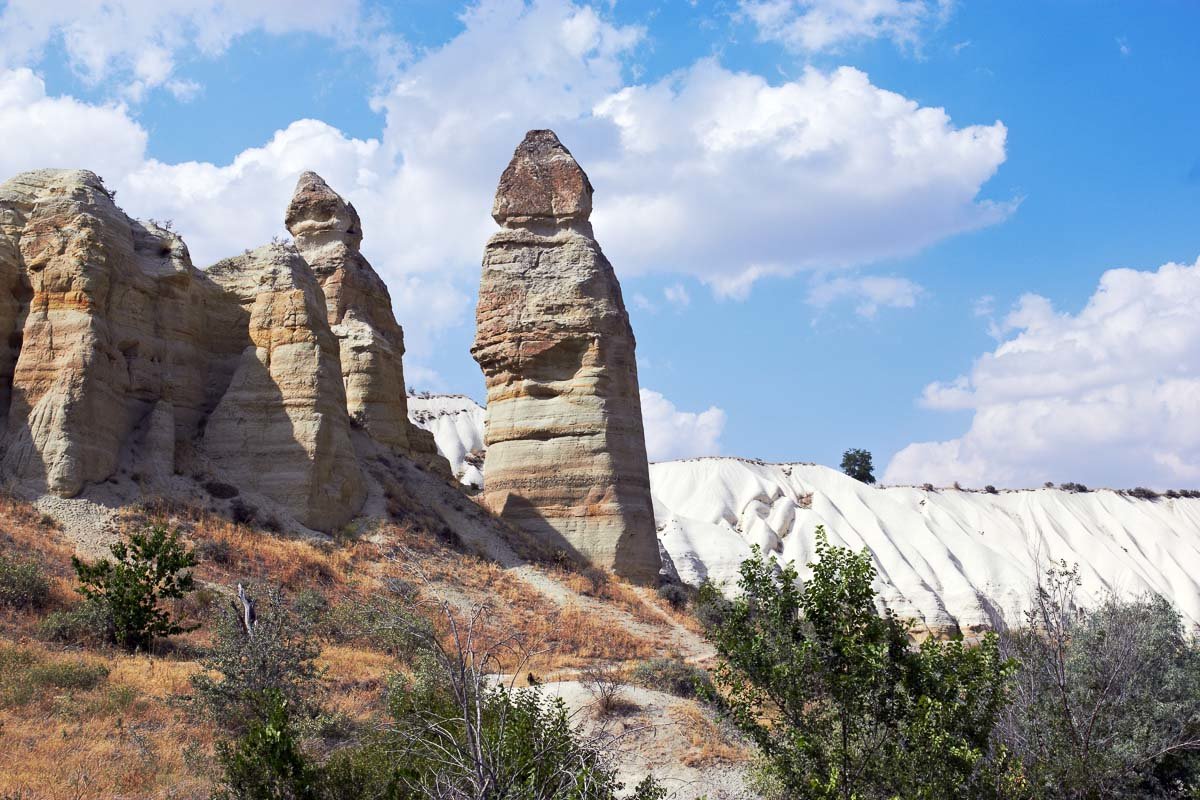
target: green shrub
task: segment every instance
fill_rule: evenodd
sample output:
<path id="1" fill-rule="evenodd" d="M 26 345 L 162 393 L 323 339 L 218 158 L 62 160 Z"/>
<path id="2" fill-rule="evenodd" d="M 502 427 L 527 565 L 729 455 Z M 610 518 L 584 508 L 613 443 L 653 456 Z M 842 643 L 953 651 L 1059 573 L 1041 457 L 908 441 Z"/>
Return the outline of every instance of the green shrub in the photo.
<path id="1" fill-rule="evenodd" d="M 63 644 L 82 646 L 92 646 L 113 641 L 113 620 L 108 608 L 100 603 L 88 600 L 69 610 L 51 612 L 38 623 L 37 634 L 42 640 Z"/>
<path id="2" fill-rule="evenodd" d="M 109 549 L 115 560 L 102 559 L 90 565 L 73 556 L 72 563 L 80 583 L 79 592 L 90 600 L 106 608 L 112 620 L 112 636 L 115 643 L 128 650 L 149 649 L 155 637 L 165 637 L 195 629 L 177 623 L 159 604 L 160 600 L 181 598 L 195 587 L 190 570 L 196 563 L 195 554 L 180 541 L 177 532 L 170 532 L 164 525 L 154 525 L 145 530 L 128 533 L 127 539 L 112 544 Z"/>
<path id="3" fill-rule="evenodd" d="M 867 484 L 874 484 L 876 480 L 873 474 L 873 463 L 872 454 L 867 450 L 854 448 L 844 452 L 841 464 L 842 471 L 851 478 Z"/>
<path id="4" fill-rule="evenodd" d="M 1002 739 L 1023 760 L 1031 784 L 1047 788 L 1038 797 L 1053 800 L 1075 798 L 1194 798 L 1200 783 L 1200 644 L 1168 601 L 1155 595 L 1128 599 L 1106 598 L 1091 608 L 1082 608 L 1075 597 L 1080 581 L 1078 570 L 1061 563 L 1048 571 L 1037 590 L 1023 627 L 1003 633 L 1004 649 L 1020 663 L 1013 696 L 1001 728 Z"/>
<path id="5" fill-rule="evenodd" d="M 714 691 L 711 679 L 707 671 L 677 658 L 663 658 L 650 659 L 637 664 L 632 671 L 631 677 L 634 682 L 646 687 L 685 698 L 706 697 L 713 697 Z"/>
<path id="6" fill-rule="evenodd" d="M 321 769 L 310 762 L 303 752 L 288 713 L 287 702 L 278 691 L 268 691 L 256 699 L 258 715 L 251 720 L 245 733 L 233 742 L 220 742 L 217 748 L 217 760 L 223 772 L 221 787 L 214 794 L 214 800 L 320 800 L 328 795 L 323 791 Z"/>
<path id="7" fill-rule="evenodd" d="M 683 586 L 676 583 L 668 583 L 661 586 L 657 589 L 657 595 L 662 599 L 669 603 L 671 607 L 677 610 L 682 610 L 687 606 L 689 599 L 689 591 Z"/>
<path id="8" fill-rule="evenodd" d="M 697 620 L 707 629 L 715 628 L 725 620 L 733 608 L 731 601 L 727 599 L 719 586 L 706 579 L 701 585 L 696 595 L 692 611 Z"/>
<path id="9" fill-rule="evenodd" d="M 0 604 L 18 609 L 37 608 L 44 606 L 48 598 L 50 589 L 49 581 L 40 565 L 32 559 L 20 560 L 13 557 L 0 554 Z"/>
<path id="10" fill-rule="evenodd" d="M 723 691 L 723 708 L 734 723 L 762 750 L 765 785 L 775 787 L 771 795 L 797 800 L 832 800 L 836 798 L 1013 798 L 1020 779 L 1002 753 L 993 759 L 992 739 L 1006 696 L 1012 665 L 1001 657 L 997 640 L 989 635 L 976 647 L 928 639 L 917 651 L 909 647 L 907 626 L 888 611 L 878 614 L 873 582 L 876 577 L 870 555 L 832 546 L 819 526 L 811 578 L 801 587 L 793 565 L 780 569 L 758 551 L 740 567 L 740 594 L 708 633 L 721 658 L 713 677 Z"/>
<path id="11" fill-rule="evenodd" d="M 262 699 L 268 691 L 277 691 L 293 717 L 300 715 L 312 719 L 317 713 L 316 698 L 320 673 L 315 663 L 319 648 L 310 626 L 296 616 L 277 589 L 271 589 L 256 604 L 257 620 L 250 635 L 245 631 L 241 606 L 235 602 L 217 609 L 213 621 L 213 639 L 210 652 L 200 661 L 204 670 L 191 677 L 198 712 L 230 730 L 242 731 L 260 715 Z"/>

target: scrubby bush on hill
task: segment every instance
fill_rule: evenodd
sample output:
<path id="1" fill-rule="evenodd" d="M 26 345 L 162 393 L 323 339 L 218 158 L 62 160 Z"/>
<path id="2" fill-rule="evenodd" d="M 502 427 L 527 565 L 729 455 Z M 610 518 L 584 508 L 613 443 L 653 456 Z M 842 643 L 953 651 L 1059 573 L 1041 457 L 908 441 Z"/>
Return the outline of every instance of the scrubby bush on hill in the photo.
<path id="1" fill-rule="evenodd" d="M 688 589 L 683 585 L 676 583 L 667 583 L 657 588 L 657 595 L 668 603 L 673 608 L 677 610 L 683 610 L 688 604 L 690 597 Z"/>
<path id="2" fill-rule="evenodd" d="M 44 571 L 38 563 L 31 559 L 22 560 L 12 556 L 0 554 L 0 605 L 22 609 L 43 607 L 49 595 L 49 582 Z"/>
<path id="3" fill-rule="evenodd" d="M 1185 632 L 1179 613 L 1163 598 L 1149 596 L 1127 601 L 1109 598 L 1089 610 L 1077 603 L 1078 571 L 1063 563 L 1050 570 L 1038 587 L 1024 626 L 1003 634 L 1003 652 L 1021 665 L 999 730 L 1001 740 L 1023 762 L 1028 781 L 1038 797 L 1059 800 L 1102 798 L 1200 798 L 1200 644 Z"/>
<path id="4" fill-rule="evenodd" d="M 290 718 L 302 715 L 310 719 L 316 715 L 320 672 L 315 663 L 320 649 L 308 623 L 292 612 L 279 590 L 270 588 L 255 604 L 256 621 L 249 632 L 244 624 L 244 611 L 238 604 L 217 607 L 213 620 L 213 636 L 211 650 L 201 662 L 203 669 L 191 678 L 197 710 L 227 729 L 243 731 L 255 720 L 260 719 L 269 693 L 274 693 L 286 704 Z"/>
<path id="5" fill-rule="evenodd" d="M 94 646 L 113 641 L 114 636 L 112 616 L 107 606 L 91 600 L 87 600 L 73 608 L 53 612 L 45 616 L 38 624 L 37 636 L 45 641 L 78 646 Z"/>
<path id="6" fill-rule="evenodd" d="M 105 609 L 111 621 L 113 642 L 127 650 L 148 649 L 156 637 L 166 637 L 195 629 L 178 623 L 160 604 L 160 600 L 181 598 L 195 587 L 190 569 L 196 565 L 196 555 L 180 541 L 176 532 L 170 532 L 165 525 L 154 525 L 144 530 L 130 532 L 125 539 L 110 545 L 110 551 L 115 560 L 103 559 L 90 564 L 72 556 L 72 563 L 80 584 L 78 591 L 87 599 Z"/>
<path id="7" fill-rule="evenodd" d="M 395 628 L 412 626 L 411 669 L 394 674 L 388 689 L 390 724 L 355 745 L 339 749 L 322 764 L 304 751 L 291 717 L 292 707 L 279 692 L 265 691 L 240 739 L 221 748 L 225 795 L 230 800 L 289 798 L 317 800 L 348 798 L 404 800 L 435 798 L 470 800 L 614 800 L 623 788 L 608 757 L 607 740 L 584 738 L 576 731 L 561 699 L 546 699 L 535 689 L 516 689 L 496 684 L 493 677 L 502 656 L 523 648 L 518 634 L 496 630 L 484 606 L 463 614 L 444 603 L 435 607 L 444 624 L 440 633 L 411 609 L 393 621 Z M 666 794 L 649 779 L 634 789 L 633 800 L 662 800 Z"/>
<path id="8" fill-rule="evenodd" d="M 996 637 L 987 635 L 978 647 L 929 639 L 917 650 L 909 648 L 907 627 L 889 611 L 878 615 L 870 556 L 830 545 L 819 527 L 812 578 L 800 588 L 792 565 L 779 569 L 758 552 L 741 566 L 740 594 L 707 632 L 722 658 L 714 674 L 727 715 L 760 748 L 762 789 L 770 797 L 820 799 L 1010 797 L 1018 779 L 1006 754 L 993 748 L 992 733 L 1005 700 L 1012 664 L 1001 657 Z"/>
<path id="9" fill-rule="evenodd" d="M 634 682 L 646 687 L 685 698 L 711 697 L 715 694 L 711 678 L 707 672 L 678 658 L 664 658 L 649 659 L 638 664 L 632 669 L 631 677 Z"/>
<path id="10" fill-rule="evenodd" d="M 30 649 L 14 646 L 0 645 L 0 709 L 24 705 L 44 695 L 48 690 L 56 692 L 91 689 L 105 681 L 110 671 L 105 666 L 76 658 L 49 660 Z"/>

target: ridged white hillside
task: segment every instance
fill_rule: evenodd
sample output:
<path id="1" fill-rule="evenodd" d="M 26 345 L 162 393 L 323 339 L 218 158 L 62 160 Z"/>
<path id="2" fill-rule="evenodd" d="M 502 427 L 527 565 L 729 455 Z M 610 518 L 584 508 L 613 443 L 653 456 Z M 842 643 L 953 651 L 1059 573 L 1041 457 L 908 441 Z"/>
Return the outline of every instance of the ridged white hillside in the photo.
<path id="1" fill-rule="evenodd" d="M 802 566 L 812 558 L 815 528 L 823 524 L 833 543 L 870 550 L 876 563 L 882 598 L 902 616 L 920 620 L 934 629 L 988 627 L 999 619 L 1018 620 L 1037 574 L 1058 560 L 1079 565 L 1085 604 L 1110 591 L 1125 595 L 1151 591 L 1172 599 L 1189 624 L 1200 624 L 1200 499 L 1141 500 L 1108 490 L 1077 493 L 1048 489 L 983 492 L 902 487 L 872 488 L 827 467 L 807 464 L 768 464 L 729 458 L 706 458 L 651 464 L 650 473 L 660 539 L 681 578 L 694 586 L 706 579 L 731 586 L 752 545 Z M 457 468 L 454 454 L 482 447 L 482 408 L 460 403 L 462 422 L 441 421 L 435 430 L 440 448 Z M 466 434 L 458 443 L 449 443 L 451 429 Z M 448 400 L 442 417 L 453 413 Z"/>
<path id="2" fill-rule="evenodd" d="M 481 458 L 472 458 L 473 453 L 482 454 L 484 450 L 483 434 L 485 415 L 485 410 L 473 400 L 463 395 L 409 395 L 408 400 L 409 418 L 415 424 L 433 433 L 439 452 L 448 460 L 455 475 L 463 484 L 482 487 Z"/>

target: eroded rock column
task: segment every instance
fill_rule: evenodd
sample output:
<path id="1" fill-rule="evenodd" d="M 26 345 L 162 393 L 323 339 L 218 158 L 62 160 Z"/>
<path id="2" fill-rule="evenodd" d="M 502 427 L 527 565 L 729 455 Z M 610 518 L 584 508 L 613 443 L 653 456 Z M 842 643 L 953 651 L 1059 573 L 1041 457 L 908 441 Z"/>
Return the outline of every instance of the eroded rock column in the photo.
<path id="1" fill-rule="evenodd" d="M 484 500 L 498 515 L 559 548 L 635 581 L 652 582 L 660 566 L 654 522 L 635 358 L 635 341 L 614 271 L 595 239 L 589 222 L 593 190 L 585 173 L 551 130 L 529 131 L 501 178 L 492 214 L 503 229 L 492 236 L 485 249 L 473 355 L 484 372 L 488 392 Z"/>
<path id="2" fill-rule="evenodd" d="M 243 308 L 249 338 L 221 399 L 208 420 L 204 436 L 205 449 L 216 465 L 237 485 L 252 486 L 291 511 L 307 527 L 329 531 L 354 517 L 367 492 L 352 446 L 337 344 L 325 317 L 325 298 L 310 268 L 296 250 L 280 245 L 269 245 L 213 265 L 206 274 L 232 298 L 231 306 Z"/>
<path id="3" fill-rule="evenodd" d="M 449 475 L 449 466 L 437 452 L 433 436 L 409 423 L 402 357 L 405 351 L 402 328 L 395 319 L 388 288 L 361 252 L 362 230 L 358 212 L 314 172 L 302 173 L 284 219 L 298 250 L 311 267 L 324 292 L 328 322 L 338 341 L 348 412 L 353 423 L 365 429 L 375 442 L 400 450 Z"/>

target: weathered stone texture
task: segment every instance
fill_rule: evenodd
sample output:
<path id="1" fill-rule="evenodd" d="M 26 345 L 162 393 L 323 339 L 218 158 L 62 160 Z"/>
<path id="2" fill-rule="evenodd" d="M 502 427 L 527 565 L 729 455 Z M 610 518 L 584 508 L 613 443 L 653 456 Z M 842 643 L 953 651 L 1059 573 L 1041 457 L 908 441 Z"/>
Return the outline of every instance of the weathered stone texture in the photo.
<path id="1" fill-rule="evenodd" d="M 282 245 L 269 245 L 212 266 L 206 274 L 248 313 L 247 342 L 226 390 L 207 423 L 204 436 L 205 451 L 235 485 L 251 486 L 291 510 L 306 526 L 326 531 L 350 520 L 365 499 L 365 485 L 350 441 L 350 428 L 336 340 L 326 320 L 325 299 L 311 270 L 297 251 Z"/>
<path id="2" fill-rule="evenodd" d="M 182 469 L 216 469 L 222 478 L 273 500 L 300 524 L 327 531 L 355 516 L 365 500 L 364 479 L 352 446 L 346 386 L 354 393 L 353 411 L 383 444 L 409 451 L 426 443 L 408 441 L 401 357 L 404 347 L 384 286 L 358 252 L 357 215 L 332 192 L 311 204 L 309 219 L 294 220 L 299 238 L 318 263 L 333 295 L 328 304 L 317 275 L 298 251 L 277 244 L 220 263 L 207 272 L 194 268 L 182 240 L 164 227 L 127 218 L 95 175 L 86 171 L 45 170 L 21 174 L 0 186 L 0 476 L 30 489 L 69 497 L 122 471 L 158 486 Z M 318 177 L 301 183 L 323 188 Z"/>
<path id="3" fill-rule="evenodd" d="M 552 131 L 530 131 L 500 180 L 492 215 L 504 228 L 492 236 L 485 249 L 473 355 L 484 372 L 488 393 L 484 501 L 504 518 L 586 559 L 635 580 L 651 581 L 660 569 L 651 498 L 634 351 L 635 343 L 616 276 L 594 238 L 589 221 L 592 189 L 586 175 Z"/>
<path id="4" fill-rule="evenodd" d="M 197 424 L 203 411 L 208 353 L 201 336 L 211 287 L 192 266 L 184 243 L 167 230 L 130 220 L 116 207 L 96 176 L 84 171 L 44 170 L 21 175 L 0 187 L 0 339 L 7 347 L 0 359 L 0 398 L 6 419 L 3 466 L 6 475 L 66 496 L 76 494 L 87 482 L 105 479 L 116 470 L 125 442 L 135 435 L 157 447 L 167 447 L 160 438 L 139 436 L 159 401 L 170 404 L 172 424 L 181 435 Z"/>
<path id="5" fill-rule="evenodd" d="M 395 319 L 387 286 L 360 252 L 362 234 L 358 212 L 313 172 L 302 173 L 284 219 L 301 254 L 312 268 L 324 292 L 329 323 L 338 341 L 348 411 L 355 424 L 363 427 L 374 441 L 407 453 L 449 475 L 449 465 L 438 455 L 432 437 L 409 423 L 402 360 L 404 349 L 403 330 Z"/>

